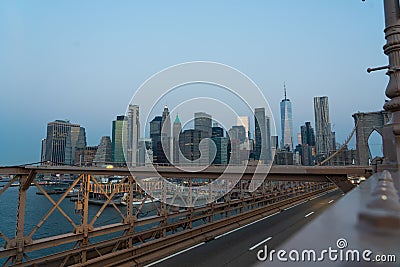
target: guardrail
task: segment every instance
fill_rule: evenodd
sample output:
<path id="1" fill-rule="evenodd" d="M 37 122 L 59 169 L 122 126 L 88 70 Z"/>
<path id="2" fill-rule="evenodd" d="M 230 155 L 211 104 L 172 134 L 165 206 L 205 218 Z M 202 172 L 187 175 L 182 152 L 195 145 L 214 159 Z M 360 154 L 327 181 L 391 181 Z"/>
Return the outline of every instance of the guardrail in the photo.
<path id="1" fill-rule="evenodd" d="M 29 175 L 23 174 L 24 169 L 18 169 L 19 174 L 6 184 L 0 191 L 0 200 L 3 193 L 10 189 L 10 185 L 14 182 L 19 182 L 18 195 L 17 217 L 14 237 L 9 237 L 0 231 L 0 239 L 5 239 L 4 248 L 0 250 L 0 259 L 4 258 L 4 265 L 13 264 L 17 266 L 63 266 L 75 264 L 100 264 L 100 260 L 115 262 L 128 259 L 134 261 L 145 262 L 149 254 L 154 259 L 155 248 L 163 255 L 169 251 L 199 240 L 203 240 L 233 228 L 242 222 L 254 219 L 277 208 L 295 202 L 316 193 L 334 188 L 333 184 L 326 179 L 318 182 L 288 181 L 271 181 L 267 180 L 255 191 L 251 193 L 247 192 L 248 180 L 243 179 L 223 198 L 222 203 L 211 203 L 195 207 L 181 208 L 160 203 L 149 196 L 143 198 L 142 203 L 135 208 L 130 200 L 126 207 L 117 206 L 113 199 L 116 191 L 109 193 L 104 191 L 107 200 L 93 212 L 89 214 L 89 201 L 90 185 L 98 183 L 96 177 L 90 174 L 91 170 L 82 169 L 73 172 L 83 172 L 73 181 L 68 190 L 78 185 L 81 189 L 81 196 L 75 207 L 79 214 L 62 206 L 66 200 L 67 192 L 54 198 L 47 194 L 45 189 L 36 180 L 37 174 L 43 173 L 49 173 L 49 169 L 41 170 L 37 168 L 35 170 L 29 169 Z M 28 227 L 26 223 L 26 210 L 30 203 L 27 199 L 27 192 L 31 187 L 32 182 L 50 203 L 50 208 L 37 224 Z M 64 233 L 37 238 L 34 236 L 44 224 L 50 222 L 50 216 L 57 210 L 67 222 L 72 230 L 65 229 Z M 98 224 L 97 220 L 105 211 L 114 210 L 120 221 L 105 224 Z M 120 184 L 128 183 L 129 187 L 129 199 L 133 199 L 136 184 L 133 176 L 126 176 L 121 179 Z M 39 253 L 53 247 L 60 247 L 60 251 L 48 256 Z M 146 215 L 142 212 L 151 206 L 153 210 Z M 62 171 L 58 168 L 57 173 L 70 173 L 71 169 Z M 190 182 L 192 178 L 182 178 Z M 66 243 L 69 247 L 65 248 Z"/>

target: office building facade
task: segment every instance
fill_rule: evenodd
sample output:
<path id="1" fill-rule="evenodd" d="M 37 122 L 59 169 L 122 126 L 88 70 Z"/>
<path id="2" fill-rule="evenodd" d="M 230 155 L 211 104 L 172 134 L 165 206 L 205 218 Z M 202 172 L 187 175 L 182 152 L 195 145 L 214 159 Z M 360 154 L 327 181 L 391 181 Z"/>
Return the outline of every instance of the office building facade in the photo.
<path id="1" fill-rule="evenodd" d="M 112 162 L 119 165 L 123 165 L 126 163 L 124 153 L 124 149 L 127 153 L 127 143 L 128 143 L 126 139 L 128 131 L 128 128 L 127 117 L 122 115 L 123 116 L 117 116 L 116 121 L 115 119 L 112 123 Z M 123 137 L 123 135 L 125 137 L 125 141 Z"/>
<path id="2" fill-rule="evenodd" d="M 265 108 L 256 108 L 254 113 L 255 117 L 255 124 L 254 147 L 254 159 L 262 161 L 265 163 L 270 163 L 272 160 L 272 154 L 271 135 L 271 131 L 270 118 L 265 115 Z"/>
<path id="3" fill-rule="evenodd" d="M 212 117 L 211 115 L 204 112 L 196 112 L 194 115 L 194 128 L 195 130 L 205 132 L 202 134 L 204 137 L 205 138 L 210 138 L 212 135 Z"/>
<path id="4" fill-rule="evenodd" d="M 94 165 L 98 165 L 111 164 L 112 154 L 112 148 L 110 136 L 103 136 L 97 149 L 95 156 L 93 160 Z"/>
<path id="5" fill-rule="evenodd" d="M 165 106 L 162 115 L 161 142 L 164 154 L 166 157 L 166 161 L 168 164 L 171 160 L 172 162 L 172 158 L 171 141 L 172 143 L 171 136 L 171 122 L 169 110 L 167 106 Z"/>
<path id="6" fill-rule="evenodd" d="M 172 135 L 173 142 L 172 147 L 173 145 L 173 163 L 175 164 L 179 164 L 179 155 L 180 151 L 179 144 L 179 136 L 182 129 L 182 126 L 179 118 L 177 114 L 173 124 L 173 131 Z"/>
<path id="7" fill-rule="evenodd" d="M 250 132 L 249 121 L 249 117 L 247 116 L 239 116 L 237 119 L 237 126 L 243 126 L 245 128 L 245 132 L 246 138 L 250 138 L 250 134 L 249 130 Z"/>
<path id="8" fill-rule="evenodd" d="M 335 149 L 335 141 L 334 134 L 331 130 L 331 126 L 329 114 L 329 108 L 328 99 L 327 95 L 322 97 L 314 97 L 314 103 L 315 123 L 315 127 L 316 135 L 315 133 L 316 159 L 319 163 L 326 158 L 327 158 L 330 152 Z"/>
<path id="9" fill-rule="evenodd" d="M 129 105 L 128 111 L 127 126 L 128 124 L 127 135 L 127 161 L 128 166 L 137 166 L 139 157 L 139 145 L 140 131 L 139 110 L 139 106 L 137 105 Z"/>
<path id="10" fill-rule="evenodd" d="M 73 124 L 68 121 L 64 120 L 57 120 L 47 124 L 47 134 L 46 138 L 42 142 L 42 161 L 49 162 L 50 164 L 61 165 L 75 165 L 75 150 L 86 147 L 86 137 L 84 128 L 77 124 Z"/>

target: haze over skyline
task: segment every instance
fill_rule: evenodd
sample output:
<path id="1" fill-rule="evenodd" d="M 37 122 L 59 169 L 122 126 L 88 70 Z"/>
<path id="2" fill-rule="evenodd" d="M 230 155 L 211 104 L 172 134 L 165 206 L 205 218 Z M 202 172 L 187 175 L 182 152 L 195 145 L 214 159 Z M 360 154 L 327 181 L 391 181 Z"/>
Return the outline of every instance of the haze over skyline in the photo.
<path id="1" fill-rule="evenodd" d="M 71 2 L 34 1 L 0 1 L 0 86 L 1 90 L 0 107 L 1 136 L 0 141 L 0 165 L 11 165 L 40 161 L 40 140 L 45 137 L 47 123 L 56 119 L 68 119 L 85 127 L 89 145 L 97 145 L 102 135 L 111 135 L 111 123 L 117 115 L 124 114 L 127 106 L 136 89 L 150 76 L 167 67 L 184 62 L 199 60 L 219 62 L 233 67 L 249 76 L 261 89 L 269 101 L 276 123 L 280 119 L 279 104 L 283 96 L 283 83 L 286 82 L 287 94 L 293 105 L 294 141 L 300 126 L 306 121 L 311 121 L 314 126 L 313 97 L 327 95 L 329 100 L 331 122 L 337 134 L 337 141 L 342 143 L 354 125 L 352 114 L 358 111 L 381 111 L 385 97 L 384 93 L 388 80 L 383 71 L 367 75 L 366 68 L 387 65 L 387 57 L 383 54 L 382 47 L 385 43 L 383 30 L 384 26 L 382 1 L 353 1 L 343 0 L 327 1 L 311 0 L 302 2 L 293 1 L 260 1 L 252 3 L 245 1 L 204 1 L 192 3 L 173 1 L 148 1 L 141 3 L 126 1 L 111 2 L 99 1 Z M 204 107 L 205 112 L 213 114 Z M 278 124 L 276 132 L 280 135 Z"/>

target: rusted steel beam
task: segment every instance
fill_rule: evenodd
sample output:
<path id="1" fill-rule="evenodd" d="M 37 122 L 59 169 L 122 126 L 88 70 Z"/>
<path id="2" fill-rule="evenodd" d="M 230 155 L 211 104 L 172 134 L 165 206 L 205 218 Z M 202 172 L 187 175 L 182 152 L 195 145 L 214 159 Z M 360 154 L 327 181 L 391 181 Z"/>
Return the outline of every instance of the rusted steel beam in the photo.
<path id="1" fill-rule="evenodd" d="M 211 215 L 227 213 L 229 217 L 231 212 L 239 210 L 240 206 L 235 205 L 241 203 L 241 207 L 254 206 L 260 204 L 266 204 L 274 199 L 280 200 L 281 196 L 276 196 L 269 199 L 265 199 L 265 191 L 260 194 L 253 193 L 253 201 L 243 198 L 239 200 L 232 200 L 226 203 L 218 204 L 196 208 L 196 209 L 170 214 L 164 214 L 164 217 L 160 216 L 141 219 L 137 219 L 133 216 L 135 226 L 146 225 L 151 221 L 158 222 L 165 222 L 165 215 L 167 219 L 186 216 L 187 218 L 176 223 L 166 225 L 165 223 L 161 224 L 156 228 L 148 231 L 143 231 L 120 237 L 114 247 L 114 249 L 120 246 L 121 242 L 125 241 L 130 237 L 129 243 L 140 242 L 144 242 L 152 237 L 159 237 L 162 232 L 165 238 L 167 232 L 174 228 L 178 228 L 182 225 L 190 225 L 194 222 L 203 220 L 203 224 L 207 221 L 205 219 Z M 81 230 L 73 234 L 53 237 L 53 239 L 49 238 L 33 241 L 25 242 L 27 241 L 24 236 L 24 250 L 21 255 L 24 257 L 25 253 L 66 243 L 77 242 L 82 245 L 79 249 L 81 258 L 81 262 L 91 258 L 88 253 L 92 253 L 89 249 L 90 245 L 81 241 L 95 236 L 99 236 L 123 230 L 125 232 L 132 228 L 132 223 L 125 221 L 120 224 L 115 224 L 108 227 L 101 227 L 94 229 L 89 229 L 90 225 L 85 228 L 87 221 L 82 221 Z M 15 245 L 12 245 L 12 249 L 0 251 L 1 258 L 8 256 L 16 257 Z M 65 198 L 65 195 L 60 199 L 58 204 L 53 201 L 53 208 L 58 208 L 59 203 Z M 86 174 L 85 178 L 85 189 L 88 185 L 86 179 L 91 177 Z M 280 191 L 280 194 L 285 194 L 289 191 Z M 72 186 L 79 182 L 78 178 Z M 95 251 L 100 244 L 96 244 Z M 70 260 L 63 259 L 63 263 Z M 86 195 L 88 190 L 83 194 Z M 85 230 L 87 231 L 85 235 Z M 132 247 L 128 245 L 127 247 Z"/>
<path id="2" fill-rule="evenodd" d="M 13 183 L 21 177 L 21 175 L 16 175 L 11 179 L 12 180 L 8 182 L 0 191 L 0 197 Z"/>
<path id="3" fill-rule="evenodd" d="M 33 181 L 36 175 L 36 171 L 34 170 L 30 170 L 28 177 L 27 175 L 27 179 L 26 181 L 23 185 L 23 190 L 28 190 L 28 189 Z"/>
<path id="4" fill-rule="evenodd" d="M 123 252 L 116 252 L 95 258 L 102 261 L 91 259 L 98 254 L 90 252 L 97 249 L 102 255 L 108 251 L 102 246 L 111 246 L 110 249 L 112 250 L 112 244 L 116 244 L 116 242 L 123 242 L 133 237 L 127 236 L 122 236 L 115 239 L 90 245 L 72 250 L 67 253 L 63 252 L 40 259 L 29 261 L 29 263 L 37 263 L 44 262 L 49 263 L 50 260 L 54 262 L 58 259 L 60 263 L 68 256 L 77 253 L 86 253 L 87 260 L 86 264 L 90 265 L 94 262 L 105 264 L 102 260 L 110 259 L 117 260 L 119 253 L 126 259 L 135 255 L 143 255 L 162 249 L 166 249 L 179 239 L 179 243 L 186 242 L 184 240 L 192 238 L 198 238 L 205 239 L 210 238 L 214 235 L 210 231 L 217 231 L 216 228 L 225 228 L 219 232 L 226 231 L 227 224 L 234 228 L 247 220 L 247 219 L 256 218 L 260 212 L 264 212 L 269 210 L 278 208 L 314 195 L 329 189 L 323 189 L 318 191 L 305 194 L 278 202 L 274 204 L 257 208 L 251 211 L 217 221 L 212 224 L 205 224 L 192 230 L 187 230 L 171 235 L 175 237 L 169 241 L 164 241 L 171 238 L 171 236 L 144 243 L 138 247 L 134 245 L 130 250 Z M 139 235 L 143 236 L 144 240 L 146 240 L 165 227 L 161 225 L 155 229 L 149 229 L 143 232 L 135 233 L 134 242 L 140 242 Z M 109 227 L 100 227 L 89 233 L 89 237 L 100 234 L 100 232 L 107 233 L 111 228 Z M 81 239 L 84 235 L 68 234 L 63 237 L 65 242 L 68 238 L 70 242 Z M 112 232 L 116 230 L 127 229 L 128 224 L 114 224 L 112 228 Z M 197 214 L 191 221 L 200 220 L 206 215 L 196 211 L 195 214 Z M 48 238 L 45 243 L 54 245 L 59 244 L 55 238 Z M 25 251 L 28 252 L 36 245 L 34 240 L 34 244 L 27 246 Z M 171 228 L 168 224 L 167 228 Z M 68 264 L 72 263 L 68 260 Z"/>
<path id="5" fill-rule="evenodd" d="M 354 188 L 355 188 L 355 186 L 352 182 L 351 184 L 350 180 L 346 178 L 348 177 L 342 176 L 343 177 L 337 176 L 326 176 L 330 181 L 336 185 L 345 193 L 346 193 L 350 191 Z"/>
<path id="6" fill-rule="evenodd" d="M 25 175 L 20 177 L 19 181 L 20 183 L 19 187 L 18 204 L 17 211 L 16 232 L 14 241 L 9 244 L 14 246 L 16 251 L 15 257 L 13 263 L 20 263 L 24 260 L 23 259 L 25 244 L 24 232 L 25 220 L 26 198 L 26 190 L 24 190 L 23 186 L 26 182 L 27 180 L 27 176 Z M 10 244 L 14 243 L 16 244 Z"/>
<path id="7" fill-rule="evenodd" d="M 80 240 L 82 238 L 82 234 L 66 234 L 63 235 L 35 240 L 30 245 L 26 246 L 26 252 L 30 252 L 33 251 L 76 241 Z M 89 238 L 122 231 L 129 229 L 129 225 L 119 223 L 110 225 L 99 227 L 92 230 L 89 234 Z M 234 206 L 244 201 L 243 206 L 248 206 L 249 199 L 230 200 L 233 207 L 229 209 L 225 208 L 229 203 L 222 203 L 213 205 L 213 214 L 216 214 L 237 209 L 240 208 Z M 161 222 L 164 218 L 155 216 L 154 217 L 138 219 L 135 226 L 141 226 L 157 222 Z M 187 210 L 186 211 L 182 211 L 172 214 L 168 214 L 169 218 L 176 218 L 185 217 L 189 215 L 191 211 Z M 273 201 L 278 200 L 279 196 L 271 197 L 267 199 L 262 199 L 262 196 L 257 196 L 255 204 L 261 203 L 267 201 Z M 195 213 L 210 211 L 211 207 L 204 206 L 202 207 L 196 208 Z M 171 228 L 180 224 L 188 222 L 186 220 L 167 225 L 166 228 Z M 146 235 L 155 231 L 151 230 L 136 233 L 136 235 Z M 201 215 L 194 218 L 194 220 L 200 220 L 208 215 Z M 3 254 L 2 257 L 7 256 Z"/>
<path id="8" fill-rule="evenodd" d="M 18 167 L 12 166 L 14 167 L 0 167 L 0 174 L 5 175 L 29 175 L 30 171 L 31 170 L 24 168 L 26 167 Z"/>
<path id="9" fill-rule="evenodd" d="M 80 263 L 85 263 L 87 260 L 87 251 L 86 249 L 88 245 L 89 237 L 89 227 L 88 223 L 89 215 L 89 193 L 90 179 L 90 175 L 88 174 L 84 174 L 83 179 L 83 193 L 82 191 L 83 199 L 83 207 L 82 220 L 81 229 L 79 230 L 83 235 L 83 237 L 80 244 L 83 249 L 81 252 L 80 259 Z"/>
<path id="10" fill-rule="evenodd" d="M 102 206 L 95 216 L 93 218 L 89 225 L 91 226 L 89 227 L 93 227 L 94 224 L 99 217 L 110 202 L 112 202 L 111 203 L 116 211 L 117 211 L 123 220 L 125 220 L 125 217 L 112 200 L 116 192 L 116 190 L 113 190 L 113 191 L 110 196 L 109 196 L 99 184 L 95 178 L 90 176 L 92 181 L 99 187 L 102 193 L 106 196 L 107 200 Z M 125 182 L 126 178 L 125 176 L 118 184 L 119 185 L 123 184 Z"/>
<path id="11" fill-rule="evenodd" d="M 129 228 L 130 229 L 126 230 L 126 235 L 130 237 L 129 238 L 126 242 L 126 246 L 128 247 L 132 247 L 133 245 L 133 240 L 132 236 L 134 232 L 135 220 L 137 217 L 132 215 L 133 209 L 133 202 L 134 188 L 134 184 L 135 182 L 133 177 L 129 175 L 128 179 L 129 189 L 127 200 L 126 216 L 124 222 L 125 224 L 129 224 Z"/>
<path id="12" fill-rule="evenodd" d="M 72 220 L 59 206 L 61 202 L 65 199 L 71 189 L 78 183 L 81 178 L 80 176 L 61 197 L 56 203 L 47 193 L 35 180 L 34 183 L 37 187 L 43 194 L 53 205 L 53 206 L 28 235 L 30 239 L 31 238 L 32 238 L 34 234 L 45 222 L 55 210 L 57 208 L 60 212 L 76 230 L 77 226 Z"/>
<path id="13" fill-rule="evenodd" d="M 37 173 L 44 174 L 61 173 L 80 174 L 103 175 L 113 175 L 128 176 L 132 174 L 129 169 L 125 167 L 118 167 L 110 169 L 102 167 L 86 167 L 64 166 L 28 166 L 24 167 L 0 167 L 0 174 L 6 174 L 10 175 L 15 174 L 29 175 L 30 171 L 34 169 Z M 273 165 L 269 171 L 269 175 L 283 175 L 287 174 L 292 175 L 319 175 L 323 174 L 328 175 L 342 174 L 353 175 L 360 175 L 369 176 L 372 172 L 372 168 L 369 166 L 342 166 L 338 167 L 326 166 L 297 166 L 291 165 L 285 166 L 277 165 Z M 222 172 L 235 174 L 242 173 L 242 168 L 226 170 L 226 166 L 214 166 L 212 165 L 201 172 L 186 172 L 171 166 L 156 166 L 155 169 L 159 175 L 165 177 L 188 178 L 203 178 L 205 177 L 214 179 L 219 177 Z M 137 167 L 130 170 L 138 177 L 145 177 L 152 176 L 154 173 L 153 168 L 147 167 Z M 248 166 L 244 172 L 244 176 L 253 176 L 256 170 L 256 166 Z M 266 173 L 268 169 L 264 168 Z M 262 168 L 260 172 L 262 174 Z"/>

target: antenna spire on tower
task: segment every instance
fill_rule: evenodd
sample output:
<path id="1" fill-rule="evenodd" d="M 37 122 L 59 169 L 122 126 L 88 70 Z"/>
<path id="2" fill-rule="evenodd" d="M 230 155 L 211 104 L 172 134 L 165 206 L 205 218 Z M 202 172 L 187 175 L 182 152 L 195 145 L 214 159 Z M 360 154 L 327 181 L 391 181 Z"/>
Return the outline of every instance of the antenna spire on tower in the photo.
<path id="1" fill-rule="evenodd" d="M 287 98 L 286 94 L 286 90 L 285 81 L 284 84 L 284 97 L 285 101 Z"/>

